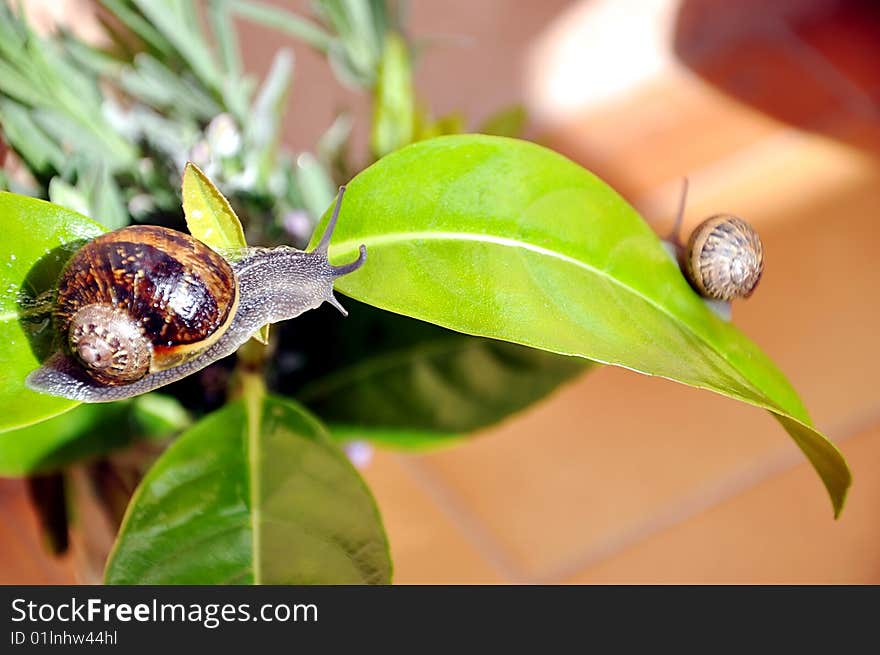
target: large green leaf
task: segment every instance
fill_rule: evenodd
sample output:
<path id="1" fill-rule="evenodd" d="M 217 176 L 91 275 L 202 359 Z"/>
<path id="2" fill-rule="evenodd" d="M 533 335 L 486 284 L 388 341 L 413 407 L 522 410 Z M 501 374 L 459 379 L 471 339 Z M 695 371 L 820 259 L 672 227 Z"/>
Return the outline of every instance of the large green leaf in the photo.
<path id="1" fill-rule="evenodd" d="M 584 361 L 510 343 L 467 336 L 439 329 L 436 338 L 362 361 L 315 381 L 302 390 L 298 397 L 333 427 L 334 437 L 363 438 L 401 447 L 425 447 L 456 440 L 460 435 L 489 426 L 543 398 L 560 384 L 589 368 Z"/>
<path id="2" fill-rule="evenodd" d="M 0 193 L 0 224 L 3 234 L 0 244 L 0 432 L 29 425 L 61 413 L 75 406 L 75 402 L 30 391 L 24 386 L 24 379 L 53 349 L 54 334 L 51 323 L 51 292 L 62 267 L 72 253 L 83 243 L 101 233 L 103 228 L 84 216 L 44 201 L 9 193 Z"/>
<path id="3" fill-rule="evenodd" d="M 131 502 L 105 573 L 108 584 L 209 584 L 232 583 L 303 584 L 389 583 L 391 571 L 387 540 L 373 498 L 353 467 L 327 436 L 323 426 L 291 402 L 271 397 L 258 397 L 247 402 L 239 400 L 204 418 L 175 442 L 148 472 Z"/>
<path id="4" fill-rule="evenodd" d="M 395 447 L 411 449 L 453 445 L 465 434 L 493 424 L 543 398 L 559 385 L 591 367 L 587 361 L 500 341 L 469 336 L 351 300 L 345 303 L 350 315 L 342 322 L 334 312 L 320 309 L 278 326 L 279 350 L 284 356 L 273 358 L 269 377 L 273 390 L 299 399 L 326 422 L 337 440 L 364 439 Z"/>
<path id="5" fill-rule="evenodd" d="M 146 394 L 135 399 L 106 404 L 83 404 L 64 414 L 30 426 L 0 434 L 0 476 L 20 476 L 57 470 L 67 464 L 123 447 L 142 437 L 166 437 L 186 427 L 189 421 L 188 414 L 173 398 L 156 394 Z"/>
<path id="6" fill-rule="evenodd" d="M 557 153 L 530 143 L 498 137 L 469 135 L 445 137 L 420 142 L 389 155 L 358 175 L 349 185 L 341 219 L 331 247 L 331 261 L 349 261 L 363 242 L 368 247 L 369 265 L 336 283 L 339 291 L 370 304 L 471 334 L 498 338 L 564 354 L 575 355 L 704 388 L 769 410 L 776 416 L 816 468 L 828 490 L 836 515 L 841 510 L 851 479 L 845 460 L 831 442 L 815 429 L 796 392 L 769 359 L 734 326 L 718 318 L 691 289 L 653 231 L 619 195 L 592 174 Z"/>

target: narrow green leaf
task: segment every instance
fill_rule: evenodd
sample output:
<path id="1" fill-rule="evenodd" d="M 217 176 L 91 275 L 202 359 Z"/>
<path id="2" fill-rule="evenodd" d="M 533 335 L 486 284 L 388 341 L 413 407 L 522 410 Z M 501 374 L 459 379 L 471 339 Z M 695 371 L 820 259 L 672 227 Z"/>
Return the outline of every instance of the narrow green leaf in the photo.
<path id="1" fill-rule="evenodd" d="M 151 23 L 130 6 L 130 2 L 126 0 L 98 0 L 129 29 L 147 44 L 168 56 L 173 55 L 173 46 L 160 32 L 155 29 Z"/>
<path id="2" fill-rule="evenodd" d="M 244 401 L 235 402 L 206 417 L 181 436 L 156 462 L 133 497 L 105 572 L 108 584 L 344 584 L 389 583 L 391 568 L 387 542 L 375 502 L 357 473 L 316 420 L 288 401 L 266 396 L 247 407 Z"/>
<path id="3" fill-rule="evenodd" d="M 63 167 L 66 157 L 65 153 L 53 139 L 49 138 L 46 134 L 32 119 L 29 111 L 19 104 L 8 98 L 0 97 L 0 120 L 2 124 L 4 137 L 8 142 L 24 160 L 31 171 L 44 174 L 59 170 Z"/>
<path id="4" fill-rule="evenodd" d="M 173 45 L 206 87 L 220 93 L 222 89 L 221 77 L 211 52 L 197 23 L 189 16 L 194 7 L 189 0 L 133 0 L 136 5 L 156 30 L 160 32 L 165 39 Z"/>
<path id="5" fill-rule="evenodd" d="M 66 182 L 60 176 L 55 176 L 50 181 L 48 188 L 48 193 L 49 201 L 55 204 L 75 212 L 88 216 L 90 213 L 89 202 L 85 195 L 78 189 L 74 186 Z"/>
<path id="6" fill-rule="evenodd" d="M 332 38 L 327 32 L 313 23 L 289 11 L 267 4 L 242 0 L 232 0 L 232 9 L 235 13 L 244 18 L 262 25 L 288 34 L 303 41 L 321 52 L 326 53 L 330 45 Z"/>
<path id="7" fill-rule="evenodd" d="M 208 4 L 208 16 L 227 76 L 238 77 L 241 73 L 241 59 L 234 27 L 230 14 L 230 0 L 211 0 Z"/>
<path id="8" fill-rule="evenodd" d="M 440 136 L 455 134 L 459 134 L 465 131 L 465 118 L 461 113 L 455 112 L 433 120 L 426 110 L 421 110 L 416 112 L 415 117 L 413 135 L 413 141 L 423 140 Z"/>
<path id="9" fill-rule="evenodd" d="M 497 137 L 470 135 L 424 140 L 386 157 L 357 176 L 348 187 L 345 206 L 331 248 L 331 261 L 349 261 L 362 243 L 367 245 L 369 264 L 336 284 L 340 291 L 375 306 L 476 335 L 502 339 L 563 354 L 579 356 L 708 389 L 768 410 L 780 420 L 820 474 L 838 515 L 852 478 L 842 454 L 815 428 L 793 388 L 765 354 L 732 325 L 719 319 L 691 289 L 653 231 L 619 195 L 590 173 L 559 154 L 530 143 Z"/>
<path id="10" fill-rule="evenodd" d="M 311 218 L 314 225 L 334 199 L 337 192 L 329 175 L 316 158 L 309 153 L 303 153 L 297 158 L 296 175 L 296 182 L 305 208 Z"/>
<path id="11" fill-rule="evenodd" d="M 516 138 L 521 137 L 523 133 L 528 120 L 528 116 L 525 108 L 521 105 L 515 105 L 511 107 L 506 108 L 490 116 L 483 122 L 477 131 L 483 134 Z"/>
<path id="12" fill-rule="evenodd" d="M 401 36 L 390 32 L 385 41 L 385 46 L 376 87 L 371 135 L 371 146 L 374 154 L 379 157 L 411 143 L 413 139 L 414 117 L 414 101 L 409 52 L 407 44 Z"/>
<path id="13" fill-rule="evenodd" d="M 134 60 L 134 66 L 122 70 L 119 79 L 119 83 L 125 91 L 146 103 L 175 115 L 181 115 L 205 121 L 209 120 L 222 111 L 220 105 L 198 84 L 188 77 L 173 71 L 160 61 L 146 53 L 139 53 Z"/>
<path id="14" fill-rule="evenodd" d="M 361 438 L 390 440 L 383 432 L 421 432 L 420 441 L 427 441 L 427 432 L 435 432 L 438 441 L 487 427 L 540 400 L 561 384 L 588 369 L 590 364 L 581 359 L 568 357 L 504 342 L 470 337 L 437 328 L 437 338 L 379 356 L 369 357 L 350 367 L 337 371 L 306 386 L 298 395 L 298 399 L 332 425 L 345 426 L 353 432 L 360 428 L 365 431 Z"/>
<path id="15" fill-rule="evenodd" d="M 130 223 L 130 218 L 126 207 L 123 202 L 121 192 L 107 166 L 100 163 L 92 166 L 80 187 L 87 195 L 90 209 L 89 216 L 109 229 L 115 229 L 123 227 Z"/>
<path id="16" fill-rule="evenodd" d="M 294 59 L 292 50 L 282 49 L 277 52 L 273 60 L 272 65 L 254 101 L 245 128 L 244 138 L 256 169 L 260 185 L 267 186 L 270 178 L 276 168 L 277 158 L 281 143 L 281 133 L 287 97 L 292 81 Z"/>
<path id="17" fill-rule="evenodd" d="M 247 244 L 241 223 L 227 200 L 197 166 L 190 162 L 185 167 L 182 186 L 183 207 L 188 229 L 195 238 L 218 250 L 246 248 Z"/>
<path id="18" fill-rule="evenodd" d="M 52 294 L 57 277 L 68 258 L 82 243 L 100 234 L 104 230 L 88 218 L 47 202 L 5 192 L 0 194 L 0 221 L 4 236 L 0 241 L 0 408 L 0 432 L 26 426 L 54 416 L 75 407 L 75 402 L 30 391 L 24 385 L 24 379 L 55 349 L 55 336 L 51 324 Z"/>

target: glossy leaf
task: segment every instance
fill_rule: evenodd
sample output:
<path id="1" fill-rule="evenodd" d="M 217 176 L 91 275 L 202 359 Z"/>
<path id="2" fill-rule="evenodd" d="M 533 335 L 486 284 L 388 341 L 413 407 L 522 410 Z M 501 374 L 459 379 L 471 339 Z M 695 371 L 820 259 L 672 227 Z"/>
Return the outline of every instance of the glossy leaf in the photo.
<path id="1" fill-rule="evenodd" d="M 433 445 L 456 440 L 460 435 L 489 426 L 543 398 L 560 384 L 585 371 L 590 366 L 582 360 L 499 341 L 471 337 L 439 329 L 436 337 L 399 350 L 367 358 L 355 365 L 340 370 L 307 386 L 297 397 L 332 426 L 334 436 L 372 440 L 409 447 Z"/>
<path id="2" fill-rule="evenodd" d="M 185 166 L 182 187 L 183 207 L 188 229 L 195 238 L 217 250 L 245 248 L 247 246 L 243 229 L 241 223 L 227 200 L 201 170 L 191 162 Z"/>
<path id="3" fill-rule="evenodd" d="M 130 505 L 106 570 L 108 584 L 310 584 L 389 583 L 391 568 L 386 537 L 372 496 L 343 453 L 329 440 L 322 425 L 291 402 L 269 396 L 254 402 L 237 401 L 206 417 L 186 432 L 163 454 L 143 480 Z"/>
<path id="4" fill-rule="evenodd" d="M 425 140 L 396 152 L 362 172 L 350 184 L 331 250 L 331 261 L 348 261 L 362 242 L 368 247 L 369 265 L 336 283 L 339 290 L 369 304 L 471 334 L 502 339 L 564 354 L 575 355 L 704 388 L 767 409 L 777 417 L 819 473 L 829 493 L 836 515 L 841 510 L 851 479 L 844 457 L 824 435 L 817 431 L 793 388 L 768 358 L 734 326 L 719 319 L 691 289 L 653 231 L 621 197 L 599 179 L 561 155 L 531 143 L 497 137 L 470 135 Z"/>
<path id="5" fill-rule="evenodd" d="M 333 38 L 320 27 L 290 11 L 264 3 L 255 2 L 248 0 L 233 0 L 232 5 L 234 12 L 246 19 L 285 33 L 295 38 L 300 39 L 312 47 L 322 52 L 326 52 Z"/>
<path id="6" fill-rule="evenodd" d="M 182 186 L 183 207 L 187 225 L 192 236 L 219 251 L 235 251 L 247 247 L 244 231 L 240 221 L 228 201 L 216 187 L 195 164 L 187 162 L 184 172 Z M 264 344 L 268 344 L 270 326 L 265 325 L 252 338 Z"/>
<path id="7" fill-rule="evenodd" d="M 55 348 L 54 332 L 51 325 L 51 293 L 58 275 L 71 254 L 86 241 L 104 232 L 102 227 L 84 216 L 44 201 L 9 193 L 0 193 L 0 224 L 4 230 L 0 243 L 0 359 L 0 432 L 23 427 L 57 415 L 76 406 L 75 402 L 34 392 L 25 387 L 24 380 Z"/>
<path id="8" fill-rule="evenodd" d="M 20 476 L 56 470 L 68 464 L 125 446 L 142 437 L 165 438 L 186 427 L 189 422 L 188 413 L 172 398 L 155 394 L 147 394 L 136 399 L 108 404 L 83 404 L 64 414 L 30 426 L 0 434 L 0 476 Z"/>
<path id="9" fill-rule="evenodd" d="M 451 446 L 468 433 L 490 426 L 540 400 L 558 386 L 590 368 L 590 362 L 504 342 L 473 337 L 347 299 L 344 304 L 350 315 L 343 321 L 329 306 L 277 326 L 279 355 L 272 359 L 268 377 L 272 388 L 278 393 L 299 399 L 326 422 L 336 440 L 367 440 L 398 448 L 417 449 Z"/>

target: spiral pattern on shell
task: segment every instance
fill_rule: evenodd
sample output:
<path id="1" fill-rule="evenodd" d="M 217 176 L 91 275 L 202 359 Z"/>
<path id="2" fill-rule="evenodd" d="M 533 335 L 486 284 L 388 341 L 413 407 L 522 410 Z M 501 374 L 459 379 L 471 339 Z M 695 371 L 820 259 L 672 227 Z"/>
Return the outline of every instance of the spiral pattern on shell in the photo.
<path id="1" fill-rule="evenodd" d="M 235 273 L 227 261 L 207 246 L 186 234 L 158 226 L 132 226 L 107 233 L 84 245 L 68 262 L 59 279 L 55 321 L 59 334 L 66 338 L 68 349 L 94 379 L 109 385 L 127 384 L 152 372 L 170 368 L 196 356 L 216 341 L 231 321 L 238 299 Z"/>
<path id="2" fill-rule="evenodd" d="M 759 282 L 763 269 L 763 246 L 757 233 L 751 225 L 741 218 L 731 215 L 718 215 L 709 218 L 696 227 L 689 240 L 685 254 L 685 268 L 689 281 L 703 297 L 726 301 L 750 296 Z"/>

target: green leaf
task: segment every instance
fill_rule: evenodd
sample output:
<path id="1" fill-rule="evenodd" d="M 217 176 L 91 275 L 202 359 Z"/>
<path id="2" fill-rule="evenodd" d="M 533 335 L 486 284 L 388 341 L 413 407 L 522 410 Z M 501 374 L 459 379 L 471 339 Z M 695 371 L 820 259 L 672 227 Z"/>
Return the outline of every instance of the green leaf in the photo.
<path id="1" fill-rule="evenodd" d="M 158 32 L 174 46 L 201 81 L 205 87 L 220 93 L 222 89 L 221 76 L 207 43 L 197 21 L 192 15 L 194 8 L 193 4 L 187 0 L 134 0 L 135 4 Z"/>
<path id="2" fill-rule="evenodd" d="M 123 202 L 121 192 L 107 166 L 96 162 L 86 174 L 78 187 L 89 198 L 90 210 L 88 215 L 109 229 L 116 229 L 129 225 L 130 219 L 126 206 Z"/>
<path id="3" fill-rule="evenodd" d="M 541 399 L 562 383 L 585 371 L 590 366 L 582 360 L 504 342 L 470 337 L 436 328 L 437 336 L 398 350 L 365 359 L 354 365 L 335 372 L 306 386 L 297 397 L 332 426 L 334 435 L 355 436 L 387 443 L 424 444 L 429 441 L 442 442 L 491 425 Z"/>
<path id="4" fill-rule="evenodd" d="M 385 448 L 419 454 L 452 447 L 461 443 L 468 438 L 468 434 L 456 433 L 447 433 L 424 429 L 412 428 L 375 428 L 370 426 L 331 424 L 327 426 L 334 440 L 343 444 L 348 444 L 353 442 L 366 441 Z"/>
<path id="5" fill-rule="evenodd" d="M 236 78 L 241 75 L 241 56 L 238 45 L 238 40 L 230 13 L 231 6 L 231 0 L 210 0 L 207 9 L 207 16 L 212 28 L 215 40 L 227 75 Z"/>
<path id="6" fill-rule="evenodd" d="M 39 127 L 35 124 L 28 110 L 23 106 L 8 98 L 0 97 L 0 118 L 4 137 L 25 161 L 27 165 L 33 172 L 44 174 L 62 169 L 67 156 L 60 147 Z"/>
<path id="7" fill-rule="evenodd" d="M 413 134 L 413 141 L 422 140 L 446 135 L 459 134 L 465 131 L 465 118 L 462 114 L 457 112 L 451 113 L 434 120 L 430 116 L 427 111 L 421 110 L 416 112 Z"/>
<path id="8" fill-rule="evenodd" d="M 476 335 L 502 339 L 563 354 L 579 356 L 700 387 L 764 408 L 776 416 L 816 468 L 830 495 L 836 515 L 841 511 L 851 479 L 844 457 L 814 426 L 793 388 L 765 354 L 732 325 L 719 319 L 691 289 L 653 231 L 619 195 L 589 172 L 560 155 L 532 143 L 497 137 L 471 135 L 424 140 L 386 157 L 357 176 L 350 184 L 330 252 L 332 261 L 350 261 L 361 243 L 366 244 L 370 263 L 336 284 L 341 292 L 378 307 Z"/>
<path id="9" fill-rule="evenodd" d="M 77 187 L 65 182 L 60 176 L 55 176 L 50 181 L 48 187 L 48 193 L 49 201 L 60 206 L 83 215 L 88 215 L 90 211 L 87 197 Z"/>
<path id="10" fill-rule="evenodd" d="M 163 439 L 188 427 L 191 422 L 191 417 L 187 411 L 175 397 L 157 393 L 149 393 L 137 397 L 131 400 L 131 412 L 133 418 L 141 429 L 141 435 L 156 439 Z"/>
<path id="11" fill-rule="evenodd" d="M 321 52 L 326 52 L 332 40 L 331 36 L 318 26 L 291 12 L 267 4 L 242 0 L 232 0 L 232 10 L 237 14 L 246 19 L 288 34 L 303 41 Z"/>
<path id="12" fill-rule="evenodd" d="M 228 201 L 216 187 L 195 164 L 188 162 L 184 171 L 182 187 L 183 207 L 187 226 L 192 236 L 219 251 L 237 251 L 247 247 L 244 231 L 240 221 Z M 265 345 L 269 343 L 270 325 L 265 325 L 252 338 Z"/>
<path id="13" fill-rule="evenodd" d="M 101 226 L 81 215 L 47 202 L 10 193 L 0 193 L 0 224 L 3 228 L 3 238 L 0 243 L 0 361 L 0 432 L 26 426 L 67 411 L 78 403 L 30 391 L 24 386 L 24 378 L 54 350 L 54 332 L 51 325 L 51 293 L 58 275 L 70 255 L 83 243 L 103 232 Z"/>
<path id="14" fill-rule="evenodd" d="M 183 207 L 187 226 L 192 236 L 219 251 L 242 249 L 247 247 L 244 231 L 240 221 L 227 200 L 216 187 L 195 164 L 187 162 L 184 172 L 182 186 Z"/>
<path id="15" fill-rule="evenodd" d="M 379 157 L 411 143 L 413 139 L 414 119 L 415 113 L 409 50 L 407 44 L 399 34 L 389 33 L 386 38 L 383 56 L 380 66 L 374 101 L 374 111 L 371 134 L 371 146 L 374 154 Z"/>
<path id="16" fill-rule="evenodd" d="M 330 43 L 327 53 L 329 62 L 334 72 L 345 83 L 369 89 L 374 86 L 382 55 L 384 41 L 391 25 L 384 0 L 316 0 L 313 6 L 318 15 L 337 33 L 338 37 Z"/>
<path id="17" fill-rule="evenodd" d="M 254 101 L 245 128 L 244 139 L 249 151 L 248 164 L 255 166 L 260 186 L 268 185 L 270 177 L 277 167 L 277 157 L 280 146 L 283 117 L 286 106 L 286 99 L 291 85 L 294 62 L 293 52 L 288 49 L 281 49 L 276 53 L 269 71 Z"/>
<path id="18" fill-rule="evenodd" d="M 304 206 L 311 219 L 313 226 L 322 215 L 327 207 L 333 202 L 337 191 L 329 174 L 318 160 L 309 153 L 301 153 L 297 159 L 296 174 L 296 183 Z"/>
<path id="19" fill-rule="evenodd" d="M 21 476 L 57 470 L 70 463 L 126 446 L 141 437 L 164 438 L 184 428 L 190 422 L 187 413 L 173 398 L 156 394 L 147 394 L 136 399 L 107 404 L 86 404 L 78 406 L 71 411 L 34 425 L 0 434 L 0 476 Z"/>
<path id="20" fill-rule="evenodd" d="M 343 322 L 331 311 L 308 312 L 296 320 L 278 326 L 278 351 L 287 355 L 273 359 L 267 376 L 275 392 L 298 399 L 324 420 L 337 440 L 361 439 L 407 449 L 448 446 L 458 442 L 464 434 L 492 425 L 540 400 L 558 386 L 590 368 L 590 362 L 504 342 L 468 336 L 432 324 L 384 311 L 353 300 L 344 302 L 349 315 Z"/>
<path id="21" fill-rule="evenodd" d="M 528 120 L 528 116 L 525 108 L 521 105 L 514 105 L 514 106 L 504 109 L 488 117 L 481 125 L 477 131 L 482 134 L 499 136 L 514 137 L 518 137 L 522 136 Z"/>
<path id="22" fill-rule="evenodd" d="M 106 581 L 111 584 L 354 584 L 390 582 L 391 568 L 388 546 L 377 509 L 367 487 L 318 422 L 289 401 L 270 397 L 235 402 L 208 416 L 184 433 L 158 460 L 142 482 L 129 507 L 106 570 Z"/>
<path id="23" fill-rule="evenodd" d="M 147 20 L 132 8 L 129 0 L 100 0 L 101 4 L 107 8 L 111 14 L 148 45 L 168 56 L 173 54 L 173 47 L 167 39 Z"/>

